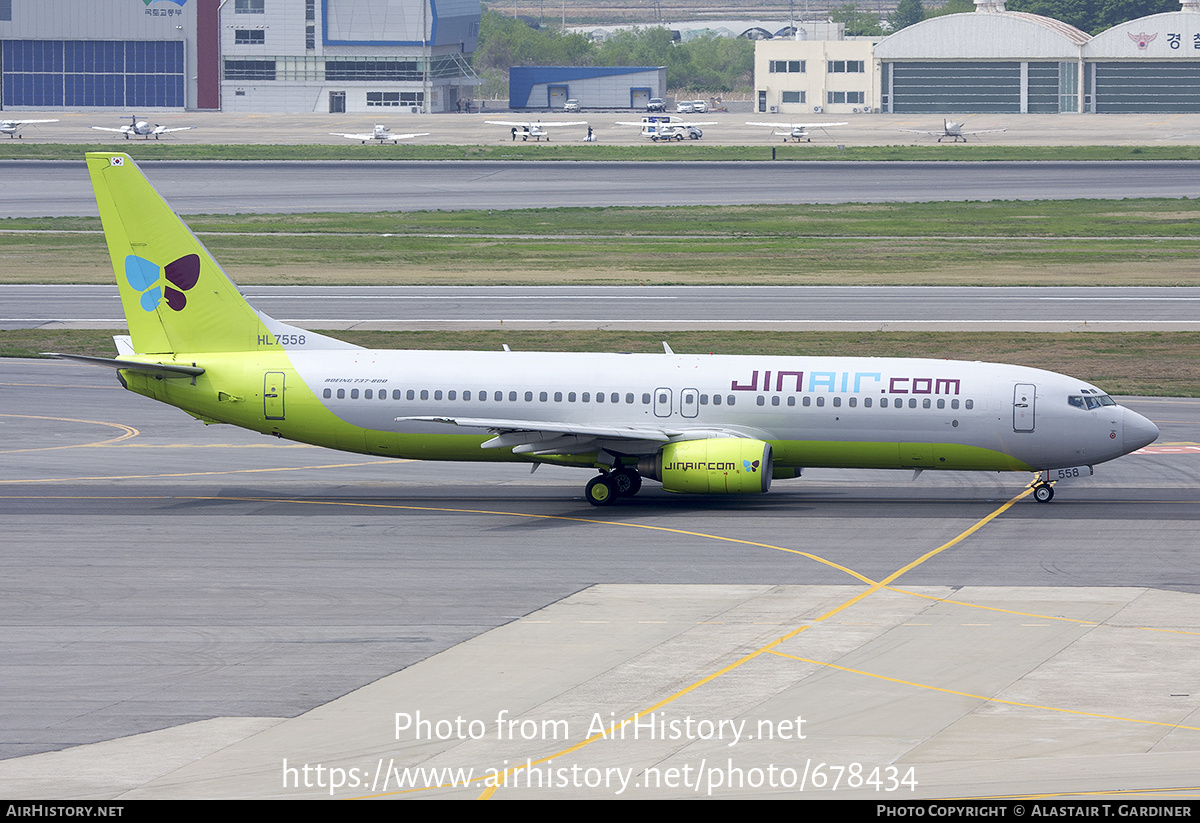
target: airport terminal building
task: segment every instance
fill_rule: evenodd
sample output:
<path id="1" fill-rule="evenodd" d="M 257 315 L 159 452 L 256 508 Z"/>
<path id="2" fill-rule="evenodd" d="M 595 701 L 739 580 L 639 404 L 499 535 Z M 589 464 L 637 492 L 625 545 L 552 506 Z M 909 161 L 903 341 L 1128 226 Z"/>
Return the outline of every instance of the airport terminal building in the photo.
<path id="1" fill-rule="evenodd" d="M 144 107 L 294 113 L 318 111 L 375 113 L 454 110 L 460 100 L 469 99 L 478 82 L 467 60 L 478 44 L 480 0 L 54 0 L 0 0 L 0 109 L 115 108 L 127 113 Z"/>
<path id="2" fill-rule="evenodd" d="M 1182 0 L 1180 11 L 1144 17 L 1116 26 L 1094 37 L 1061 21 L 1034 14 L 1006 11 L 1004 0 L 975 0 L 976 12 L 933 17 L 874 42 L 762 41 L 756 46 L 757 111 L 795 114 L 869 112 L 948 114 L 967 112 L 1016 113 L 1073 113 L 1200 112 L 1200 0 Z"/>

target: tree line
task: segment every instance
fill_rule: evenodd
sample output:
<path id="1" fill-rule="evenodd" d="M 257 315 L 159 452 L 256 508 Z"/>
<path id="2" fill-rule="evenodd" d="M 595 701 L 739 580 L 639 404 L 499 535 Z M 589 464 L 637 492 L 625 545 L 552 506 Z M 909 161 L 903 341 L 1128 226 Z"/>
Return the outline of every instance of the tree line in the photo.
<path id="1" fill-rule="evenodd" d="M 581 34 L 564 32 L 550 27 L 535 27 L 520 19 L 485 10 L 481 19 L 479 45 L 473 57 L 473 68 L 484 81 L 483 93 L 491 98 L 507 95 L 508 69 L 513 66 L 559 65 L 568 66 L 665 66 L 667 88 L 683 92 L 726 93 L 748 93 L 753 87 L 754 42 L 745 39 L 703 35 L 685 42 L 675 41 L 671 32 L 663 27 L 642 28 L 619 31 L 600 44 Z"/>

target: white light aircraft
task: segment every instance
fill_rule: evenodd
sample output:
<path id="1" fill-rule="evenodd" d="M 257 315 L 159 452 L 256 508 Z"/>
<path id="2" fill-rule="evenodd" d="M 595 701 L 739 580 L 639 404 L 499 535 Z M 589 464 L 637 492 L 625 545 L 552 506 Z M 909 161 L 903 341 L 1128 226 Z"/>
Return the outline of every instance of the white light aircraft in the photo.
<path id="1" fill-rule="evenodd" d="M 802 141 L 811 142 L 810 130 L 815 129 L 825 130 L 827 128 L 849 125 L 847 122 L 810 123 L 770 122 L 749 122 L 745 125 L 767 127 L 777 129 L 784 129 L 784 131 L 774 131 L 775 136 L 782 136 L 785 143 L 790 139 L 794 139 L 798 143 Z"/>
<path id="2" fill-rule="evenodd" d="M 388 131 L 386 127 L 380 124 L 375 124 L 371 133 L 328 133 L 334 136 L 360 140 L 364 144 L 370 140 L 378 140 L 381 144 L 387 142 L 396 142 L 400 140 L 424 136 L 428 136 L 431 133 L 413 133 L 399 134 Z"/>
<path id="3" fill-rule="evenodd" d="M 7 134 L 10 138 L 23 136 L 18 133 L 22 127 L 28 125 L 59 122 L 59 119 L 32 119 L 28 120 L 4 120 L 0 121 L 0 133 Z"/>
<path id="4" fill-rule="evenodd" d="M 548 128 L 571 126 L 588 126 L 588 121 L 560 121 L 556 122 L 512 121 L 499 121 L 487 120 L 487 124 L 506 126 L 511 128 L 514 141 L 519 136 L 523 141 L 527 141 L 531 137 L 538 141 L 544 138 L 550 142 L 550 133 L 544 130 Z"/>
<path id="5" fill-rule="evenodd" d="M 116 369 L 119 382 L 129 390 L 180 408 L 206 424 L 228 423 L 276 437 L 364 454 L 427 460 L 544 463 L 579 467 L 596 473 L 584 490 L 588 502 L 602 506 L 636 493 L 646 477 L 672 493 L 747 494 L 767 492 L 773 479 L 798 477 L 804 467 L 948 470 L 1039 472 L 1033 496 L 1048 502 L 1055 482 L 1091 474 L 1094 466 L 1146 446 L 1159 436 L 1155 423 L 1115 402 L 1099 388 L 1065 375 L 1021 366 L 931 359 L 676 354 L 665 344 L 661 354 L 476 352 L 368 350 L 277 321 L 250 306 L 210 254 L 125 154 L 97 151 L 86 156 L 130 334 L 119 340 L 117 358 L 58 356 Z"/>
<path id="6" fill-rule="evenodd" d="M 902 132 L 919 134 L 937 137 L 937 142 L 941 142 L 946 138 L 951 138 L 952 142 L 967 142 L 967 136 L 974 135 L 1004 132 L 1008 129 L 998 129 L 967 131 L 963 131 L 964 123 L 944 120 L 943 131 L 926 131 L 906 129 L 901 129 Z"/>
<path id="7" fill-rule="evenodd" d="M 194 126 L 169 128 L 157 124 L 151 125 L 148 121 L 138 120 L 135 116 L 131 116 L 131 123 L 117 128 L 91 126 L 91 129 L 123 134 L 126 140 L 134 136 L 141 136 L 144 140 L 152 136 L 157 140 L 164 134 L 194 129 Z"/>
<path id="8" fill-rule="evenodd" d="M 666 115 L 650 116 L 643 117 L 640 121 L 618 121 L 616 125 L 640 127 L 640 136 L 655 142 L 662 141 L 682 141 L 686 139 L 700 139 L 703 134 L 701 126 L 717 125 L 717 121 L 707 121 L 703 122 L 685 121 Z"/>

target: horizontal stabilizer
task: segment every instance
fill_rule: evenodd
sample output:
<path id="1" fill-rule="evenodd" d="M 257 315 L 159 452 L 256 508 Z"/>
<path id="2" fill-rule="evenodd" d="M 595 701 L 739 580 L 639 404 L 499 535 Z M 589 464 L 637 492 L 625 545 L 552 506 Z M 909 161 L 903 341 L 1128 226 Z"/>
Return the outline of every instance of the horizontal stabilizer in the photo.
<path id="1" fill-rule="evenodd" d="M 204 373 L 204 369 L 194 365 L 190 366 L 177 364 L 150 363 L 79 355 L 45 352 L 47 356 L 68 360 L 90 365 L 119 369 L 126 369 L 144 372 L 163 378 L 193 378 Z"/>

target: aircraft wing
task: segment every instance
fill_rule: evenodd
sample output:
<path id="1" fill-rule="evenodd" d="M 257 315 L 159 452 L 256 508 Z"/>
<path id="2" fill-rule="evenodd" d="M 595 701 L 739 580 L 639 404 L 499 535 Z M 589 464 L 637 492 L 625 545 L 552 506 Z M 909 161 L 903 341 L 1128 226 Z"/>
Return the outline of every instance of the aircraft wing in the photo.
<path id="1" fill-rule="evenodd" d="M 924 130 L 898 129 L 902 132 L 933 136 L 945 136 L 951 133 L 945 131 L 928 131 Z"/>
<path id="2" fill-rule="evenodd" d="M 991 130 L 965 131 L 958 132 L 959 134 L 964 135 L 973 135 L 991 133 L 995 133 L 1004 132 L 1008 129 L 993 129 Z"/>
<path id="3" fill-rule="evenodd" d="M 751 122 L 747 121 L 746 125 L 776 128 L 785 128 L 789 129 L 798 128 L 805 129 L 835 127 L 849 125 L 848 121 L 838 122 L 814 123 L 771 122 Z"/>
<path id="4" fill-rule="evenodd" d="M 91 129 L 117 133 L 126 133 L 132 130 L 127 126 L 118 128 L 94 126 L 90 126 Z"/>
<path id="5" fill-rule="evenodd" d="M 419 416 L 395 418 L 397 422 L 410 421 L 489 429 L 496 436 L 480 445 L 483 449 L 511 448 L 515 454 L 528 454 L 535 455 L 584 453 L 603 448 L 621 452 L 648 454 L 655 453 L 662 444 L 675 439 L 694 439 L 720 437 L 740 438 L 748 435 L 732 430 L 705 430 L 701 431 L 627 426 L 597 426 L 544 421 L 526 421 L 507 418 L 483 418 Z"/>
<path id="6" fill-rule="evenodd" d="M 427 136 L 431 133 L 414 133 L 396 134 L 390 133 L 385 137 L 381 139 L 392 140 L 409 139 L 423 136 Z"/>
<path id="7" fill-rule="evenodd" d="M 164 134 L 194 129 L 197 127 L 191 126 L 186 127 L 164 128 L 159 126 L 155 128 L 153 133 L 158 134 Z"/>
<path id="8" fill-rule="evenodd" d="M 498 125 L 530 129 L 535 128 L 539 128 L 563 126 L 574 126 L 587 125 L 589 121 L 574 121 L 564 122 L 560 121 L 546 122 L 520 121 L 493 121 L 489 120 L 484 123 Z"/>
<path id="9" fill-rule="evenodd" d="M 29 120 L 20 120 L 10 121 L 14 126 L 19 126 L 42 123 L 60 122 L 58 119 L 31 119 Z"/>

